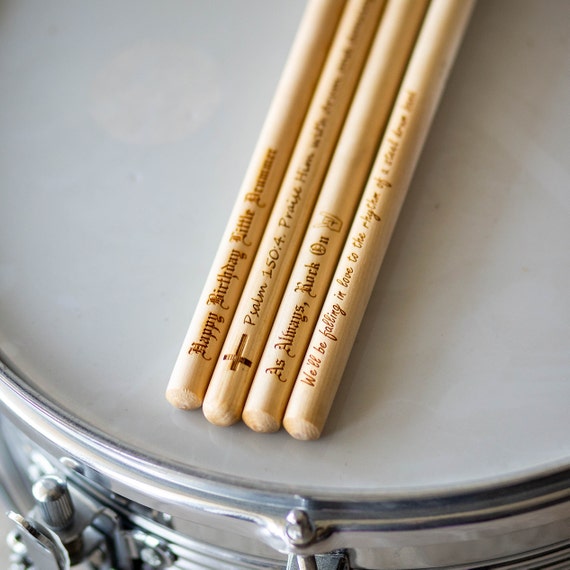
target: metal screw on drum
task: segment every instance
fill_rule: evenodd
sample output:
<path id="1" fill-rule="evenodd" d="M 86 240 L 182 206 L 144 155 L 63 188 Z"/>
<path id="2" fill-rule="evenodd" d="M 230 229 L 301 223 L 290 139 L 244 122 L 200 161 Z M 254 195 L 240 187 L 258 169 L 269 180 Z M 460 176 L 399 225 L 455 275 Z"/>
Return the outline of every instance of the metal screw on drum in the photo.
<path id="1" fill-rule="evenodd" d="M 64 456 L 59 459 L 59 460 L 62 465 L 68 469 L 82 475 L 84 474 L 84 470 L 83 465 L 73 458 Z"/>
<path id="2" fill-rule="evenodd" d="M 140 531 L 135 530 L 132 535 L 133 540 L 138 547 L 140 560 L 152 568 L 163 569 L 170 568 L 175 562 L 175 557 L 165 542 L 153 536 Z"/>
<path id="3" fill-rule="evenodd" d="M 48 526 L 56 530 L 60 530 L 69 526 L 73 519 L 75 511 L 67 484 L 62 478 L 52 475 L 43 477 L 35 483 L 32 489 L 32 493 L 41 512 L 43 519 Z"/>
<path id="4" fill-rule="evenodd" d="M 148 565 L 153 568 L 159 568 L 163 565 L 163 561 L 159 554 L 149 547 L 146 547 L 141 550 L 140 555 L 141 560 Z"/>
<path id="5" fill-rule="evenodd" d="M 300 509 L 293 509 L 287 514 L 286 521 L 285 531 L 290 543 L 295 546 L 305 546 L 311 543 L 314 539 L 316 535 L 316 530 L 311 520 L 306 512 Z"/>
<path id="6" fill-rule="evenodd" d="M 290 543 L 295 546 L 300 547 L 309 545 L 315 539 L 316 533 L 316 529 L 307 513 L 303 510 L 295 508 L 288 513 L 286 519 L 285 532 Z M 314 556 L 297 555 L 296 560 L 300 570 L 317 570 L 317 564 Z"/>

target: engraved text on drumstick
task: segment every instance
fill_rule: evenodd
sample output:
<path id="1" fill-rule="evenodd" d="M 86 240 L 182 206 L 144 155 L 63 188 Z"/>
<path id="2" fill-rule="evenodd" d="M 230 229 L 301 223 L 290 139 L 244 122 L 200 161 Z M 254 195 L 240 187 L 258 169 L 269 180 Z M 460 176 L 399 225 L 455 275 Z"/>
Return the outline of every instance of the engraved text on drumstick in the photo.
<path id="1" fill-rule="evenodd" d="M 304 364 L 301 370 L 299 381 L 313 388 L 318 380 L 320 363 L 322 359 L 338 340 L 335 330 L 340 320 L 347 316 L 347 311 L 342 305 L 353 282 L 354 267 L 358 264 L 360 259 L 359 250 L 364 247 L 368 233 L 372 226 L 382 222 L 381 216 L 376 212 L 381 204 L 383 192 L 391 188 L 390 178 L 391 168 L 400 147 L 399 139 L 403 136 L 413 108 L 415 93 L 410 92 L 406 101 L 402 107 L 399 123 L 389 134 L 389 146 L 383 157 L 383 161 L 379 171 L 381 175 L 374 179 L 377 190 L 373 192 L 366 202 L 366 210 L 359 216 L 359 226 L 349 238 L 349 242 L 352 246 L 344 261 L 344 272 L 333 281 L 336 288 L 332 293 L 338 301 L 327 308 L 323 306 L 323 312 L 317 327 L 320 338 L 319 343 L 309 347 Z"/>
<path id="2" fill-rule="evenodd" d="M 260 208 L 265 208 L 266 204 L 261 202 L 261 198 L 266 186 L 267 180 L 275 159 L 277 152 L 274 148 L 269 148 L 266 153 L 265 158 L 254 187 L 251 191 L 246 194 L 245 199 L 246 201 L 255 203 Z"/>
<path id="3" fill-rule="evenodd" d="M 214 312 L 210 312 L 206 320 L 205 326 L 203 327 L 201 335 L 198 341 L 192 343 L 188 351 L 188 354 L 195 354 L 200 356 L 206 360 L 212 359 L 205 354 L 212 339 L 217 340 L 217 335 L 220 331 L 217 325 L 224 322 L 224 317 Z"/>
<path id="4" fill-rule="evenodd" d="M 247 356 L 252 362 L 251 366 L 238 366 L 234 372 L 223 359 L 214 369 L 203 403 L 204 416 L 211 422 L 220 425 L 229 425 L 240 419 L 254 374 L 258 367 L 276 312 L 308 223 L 342 127 L 384 5 L 384 0 L 355 0 L 348 5 L 342 31 L 337 37 L 319 87 L 315 92 L 305 123 L 281 186 L 239 303 L 226 337 L 222 353 L 232 355 L 243 334 L 248 336 Z M 279 324 L 276 341 L 288 346 L 305 315 L 298 311 L 296 315 Z M 311 269 L 313 278 L 317 272 L 315 264 Z M 304 309 L 301 301 L 298 307 Z"/>
<path id="5" fill-rule="evenodd" d="M 265 186 L 277 153 L 276 149 L 268 148 L 266 152 L 264 161 L 255 181 L 254 185 L 250 192 L 246 193 L 244 200 L 246 205 L 239 216 L 236 224 L 230 236 L 229 241 L 236 244 L 236 248 L 232 249 L 225 262 L 219 269 L 216 277 L 217 285 L 207 296 L 206 304 L 217 306 L 226 311 L 232 308 L 224 301 L 229 293 L 233 282 L 240 279 L 239 261 L 247 259 L 247 253 L 237 248 L 241 246 L 248 247 L 252 244 L 248 239 L 248 234 L 256 214 L 256 209 L 267 207 L 262 198 Z M 215 324 L 225 322 L 223 315 L 210 311 L 201 330 L 199 338 L 190 343 L 188 350 L 189 355 L 196 355 L 206 360 L 211 360 L 212 357 L 208 355 L 208 349 L 212 340 L 217 341 L 221 331 Z"/>
<path id="6" fill-rule="evenodd" d="M 217 275 L 217 287 L 209 294 L 206 304 L 219 306 L 226 311 L 228 307 L 225 302 L 225 297 L 227 294 L 233 279 L 238 279 L 236 272 L 239 261 L 246 258 L 246 254 L 234 248 L 229 255 L 226 263 L 220 269 L 220 271 Z"/>
<path id="7" fill-rule="evenodd" d="M 335 108 L 339 92 L 342 88 L 346 69 L 354 55 L 353 43 L 356 39 L 359 31 L 369 10 L 367 2 L 356 21 L 353 29 L 336 69 L 336 75 L 319 108 L 319 115 L 313 123 L 307 151 L 299 161 L 291 186 L 287 191 L 287 197 L 282 207 L 277 224 L 282 230 L 279 234 L 275 234 L 271 246 L 266 252 L 265 264 L 258 277 L 261 283 L 257 294 L 250 298 L 251 304 L 247 313 L 242 318 L 245 325 L 254 326 L 258 324 L 262 309 L 267 296 L 265 292 L 271 287 L 270 283 L 279 269 L 285 248 L 293 238 L 291 231 L 299 214 L 299 206 L 303 200 L 317 162 L 316 157 L 330 122 L 331 114 Z M 335 227 L 342 222 L 336 218 L 327 218 L 323 212 L 323 225 Z M 324 237 L 321 244 L 316 244 L 324 249 L 328 240 Z"/>
<path id="8" fill-rule="evenodd" d="M 226 339 L 276 198 L 301 132 L 305 130 L 305 118 L 310 107 L 314 92 L 319 84 L 346 7 L 344 0 L 310 0 L 305 10 L 281 75 L 226 226 L 171 373 L 165 395 L 169 402 L 179 409 L 194 409 L 201 406 L 217 362 L 222 359 L 222 354 L 234 352 L 239 335 L 224 349 Z M 226 267 L 230 253 L 234 249 L 239 251 L 243 256 L 233 270 Z M 216 331 L 210 327 L 211 312 L 217 316 Z M 363 0 L 350 0 L 359 6 Z"/>
<path id="9" fill-rule="evenodd" d="M 278 338 L 278 341 L 274 347 L 285 351 L 290 358 L 294 358 L 295 354 L 291 352 L 297 330 L 302 323 L 307 321 L 307 318 L 304 313 L 309 305 L 306 302 L 295 306 L 291 319 L 286 329 L 281 332 Z"/>
<path id="10" fill-rule="evenodd" d="M 252 245 L 247 238 L 250 227 L 252 222 L 255 215 L 255 211 L 248 208 L 238 217 L 238 221 L 231 235 L 230 241 L 235 242 L 241 242 L 248 247 Z"/>
<path id="11" fill-rule="evenodd" d="M 243 324 L 255 326 L 258 322 L 262 306 L 266 298 L 265 292 L 269 287 L 269 282 L 273 277 L 281 259 L 281 254 L 285 245 L 291 238 L 291 225 L 297 214 L 298 208 L 305 188 L 305 184 L 313 168 L 315 153 L 321 142 L 329 114 L 336 97 L 336 92 L 340 84 L 340 77 L 333 85 L 326 101 L 321 108 L 323 115 L 313 126 L 311 145 L 311 149 L 305 156 L 303 161 L 297 170 L 294 179 L 296 183 L 289 191 L 283 210 L 280 215 L 278 225 L 283 231 L 278 235 L 274 235 L 272 246 L 267 252 L 264 266 L 260 273 L 263 280 L 256 295 L 250 298 L 251 304 L 248 312 L 243 318 Z"/>

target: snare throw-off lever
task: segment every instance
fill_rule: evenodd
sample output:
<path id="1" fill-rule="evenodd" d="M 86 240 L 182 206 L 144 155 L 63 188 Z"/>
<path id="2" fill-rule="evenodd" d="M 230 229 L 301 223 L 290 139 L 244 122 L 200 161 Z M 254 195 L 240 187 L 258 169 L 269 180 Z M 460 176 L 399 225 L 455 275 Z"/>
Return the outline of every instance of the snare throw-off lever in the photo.
<path id="1" fill-rule="evenodd" d="M 116 548 L 109 548 L 117 535 L 115 531 L 116 523 L 114 515 L 80 494 L 72 490 L 65 479 L 56 475 L 45 475 L 35 482 L 32 489 L 35 505 L 25 516 L 12 511 L 7 514 L 16 527 L 10 534 L 9 541 L 13 554 L 12 559 L 14 568 L 23 569 L 31 568 L 45 570 L 67 570 L 76 563 L 87 560 L 98 560 L 102 569 L 115 567 L 109 557 L 109 553 L 116 552 Z"/>

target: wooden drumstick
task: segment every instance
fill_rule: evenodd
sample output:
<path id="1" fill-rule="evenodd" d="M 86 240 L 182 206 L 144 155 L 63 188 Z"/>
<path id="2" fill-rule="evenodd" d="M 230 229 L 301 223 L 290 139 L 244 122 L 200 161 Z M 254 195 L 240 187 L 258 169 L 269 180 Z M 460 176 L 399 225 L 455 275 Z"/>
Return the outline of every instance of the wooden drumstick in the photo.
<path id="1" fill-rule="evenodd" d="M 388 0 L 384 13 L 324 183 L 305 235 L 245 404 L 242 416 L 245 423 L 256 431 L 271 432 L 279 429 L 290 394 L 341 252 L 372 163 L 385 127 L 428 4 L 428 0 Z"/>
<path id="2" fill-rule="evenodd" d="M 284 427 L 295 438 L 306 440 L 320 437 L 347 361 L 419 156 L 474 3 L 474 0 L 432 0 L 415 47 L 384 136 L 320 314 L 292 392 L 283 421 Z"/>
<path id="3" fill-rule="evenodd" d="M 302 238 L 310 215 L 336 144 L 386 0 L 349 0 L 345 10 L 302 129 L 250 273 L 209 385 L 203 404 L 203 412 L 209 421 L 218 425 L 229 425 L 239 420 L 251 382 Z"/>
<path id="4" fill-rule="evenodd" d="M 248 274 L 309 105 L 344 8 L 345 0 L 312 0 L 305 10 L 297 33 L 227 225 L 172 372 L 166 391 L 166 399 L 177 408 L 192 409 L 200 406 Z"/>

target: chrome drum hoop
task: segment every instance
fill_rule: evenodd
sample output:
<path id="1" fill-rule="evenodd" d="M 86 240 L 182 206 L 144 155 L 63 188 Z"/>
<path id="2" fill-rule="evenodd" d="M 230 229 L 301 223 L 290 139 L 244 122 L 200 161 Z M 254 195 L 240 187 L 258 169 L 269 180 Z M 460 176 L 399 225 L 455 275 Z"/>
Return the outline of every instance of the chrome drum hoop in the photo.
<path id="1" fill-rule="evenodd" d="M 3 365 L 0 375 L 3 414 L 16 430 L 34 443 L 31 448 L 57 465 L 56 469 L 80 484 L 88 494 L 103 495 L 114 510 L 121 510 L 118 499 L 129 508 L 121 514 L 141 522 L 140 513 L 167 513 L 167 517 L 249 537 L 276 554 L 276 565 L 288 554 L 318 555 L 340 550 L 349 552 L 353 568 L 466 568 L 487 567 L 528 568 L 529 559 L 545 560 L 562 556 L 565 561 L 570 547 L 570 470 L 565 464 L 523 475 L 516 479 L 476 487 L 425 493 L 332 495 L 309 489 L 257 488 L 252 482 L 230 481 L 180 465 L 167 465 L 159 459 L 110 441 L 68 412 L 59 408 Z M 288 534 L 287 515 L 295 508 L 308 513 L 316 533 L 306 544 L 294 543 Z M 156 533 L 161 521 L 149 520 Z M 399 561 L 402 551 L 407 552 L 405 561 Z M 260 564 L 271 563 L 265 558 Z M 172 531 L 162 526 L 167 534 Z"/>

